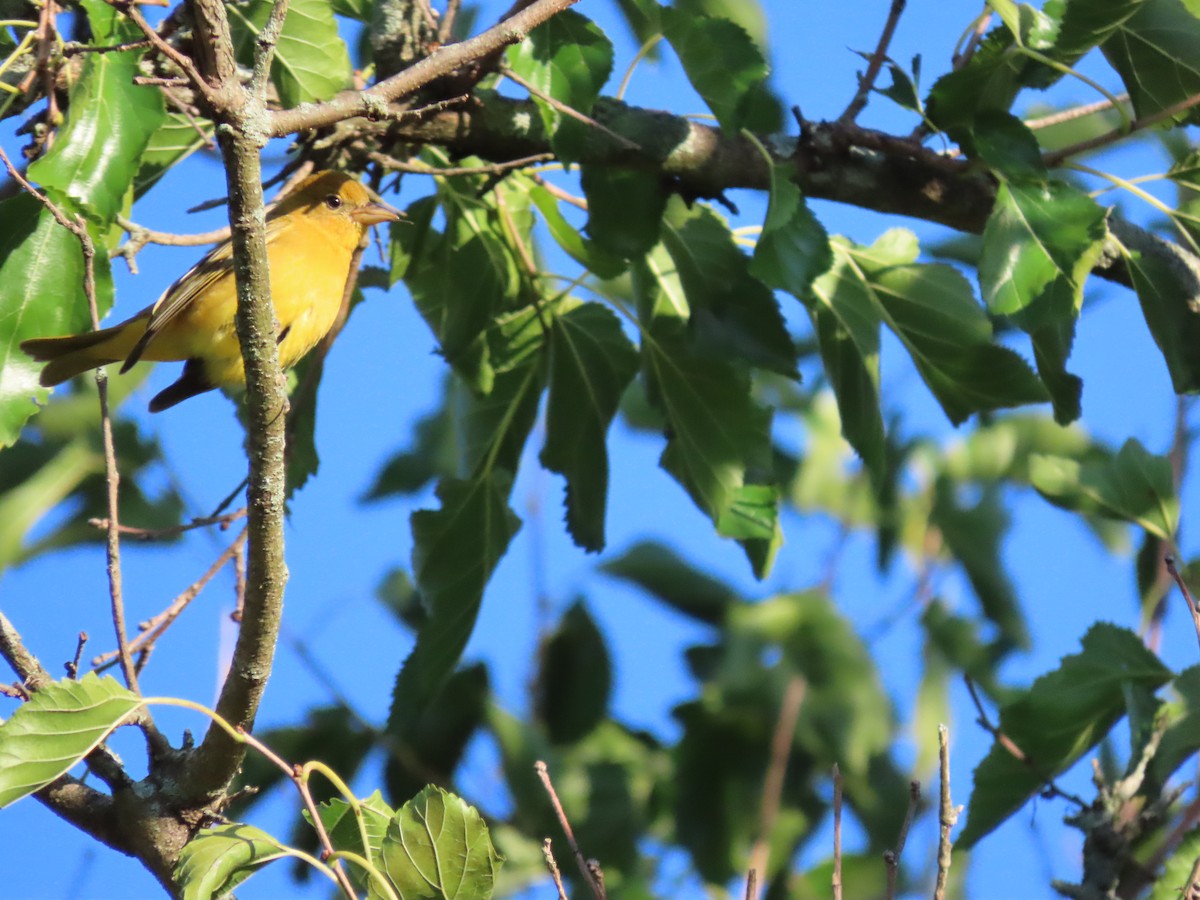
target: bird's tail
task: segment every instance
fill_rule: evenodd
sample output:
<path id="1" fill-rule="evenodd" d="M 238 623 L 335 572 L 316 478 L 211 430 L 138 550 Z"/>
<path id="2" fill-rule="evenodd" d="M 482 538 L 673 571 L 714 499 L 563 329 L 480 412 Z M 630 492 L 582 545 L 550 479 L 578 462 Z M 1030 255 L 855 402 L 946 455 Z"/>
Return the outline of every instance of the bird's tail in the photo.
<path id="1" fill-rule="evenodd" d="M 20 343 L 20 349 L 37 361 L 46 363 L 40 374 L 39 381 L 42 386 L 49 387 L 57 385 L 76 375 L 101 366 L 126 359 L 144 332 L 148 320 L 144 317 L 139 317 L 105 329 L 73 335 L 31 339 Z"/>

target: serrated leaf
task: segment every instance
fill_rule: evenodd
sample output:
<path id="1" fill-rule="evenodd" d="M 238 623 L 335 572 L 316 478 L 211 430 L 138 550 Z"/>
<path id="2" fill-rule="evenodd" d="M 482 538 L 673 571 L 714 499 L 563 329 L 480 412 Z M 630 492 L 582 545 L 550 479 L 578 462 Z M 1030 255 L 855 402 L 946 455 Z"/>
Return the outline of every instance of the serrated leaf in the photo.
<path id="1" fill-rule="evenodd" d="M 291 0 L 275 50 L 271 72 L 272 79 L 284 107 L 293 107 L 302 103 L 328 99 L 351 84 L 352 69 L 347 48 L 339 33 L 330 2 L 326 0 Z M 249 3 L 227 3 L 236 52 L 242 65 L 251 65 L 257 36 L 268 20 L 273 4 L 272 0 L 249 0 Z"/>
<path id="2" fill-rule="evenodd" d="M 737 591 L 730 585 L 695 568 L 669 547 L 653 541 L 643 541 L 633 545 L 621 555 L 604 563 L 600 568 L 606 574 L 630 582 L 671 608 L 701 622 L 713 625 L 722 625 L 730 608 L 741 601 Z"/>
<path id="3" fill-rule="evenodd" d="M 606 717 L 612 685 L 612 668 L 604 638 L 583 601 L 576 601 L 566 611 L 553 630 L 544 637 L 539 648 L 537 673 L 534 684 L 535 714 L 553 745 L 571 744 L 583 739 Z"/>
<path id="4" fill-rule="evenodd" d="M 1093 626 L 1083 638 L 1081 653 L 1064 658 L 1057 669 L 1038 678 L 1026 693 L 1001 707 L 998 730 L 1026 756 L 1023 762 L 997 742 L 976 770 L 966 826 L 956 841 L 956 847 L 967 850 L 1019 809 L 1026 801 L 1098 743 L 1126 711 L 1128 691 L 1132 688 L 1152 690 L 1169 681 L 1171 673 L 1134 633 L 1103 622 Z"/>
<path id="5" fill-rule="evenodd" d="M 587 232 L 598 245 L 623 258 L 630 259 L 644 255 L 658 242 L 661 222 L 668 196 L 656 174 L 643 170 L 582 165 L 581 170 L 581 184 L 588 201 L 588 215 Z"/>
<path id="6" fill-rule="evenodd" d="M 543 465 L 566 478 L 565 506 L 567 527 L 576 543 L 590 551 L 603 550 L 608 477 L 607 433 L 624 392 L 638 371 L 638 353 L 623 332 L 618 318 L 604 306 L 590 302 L 558 313 L 550 325 L 549 395 L 546 413 L 546 441 L 540 456 Z"/>
<path id="7" fill-rule="evenodd" d="M 1135 439 L 1128 439 L 1115 457 L 1104 461 L 1082 463 L 1061 457 L 1033 456 L 1030 460 L 1030 479 L 1036 490 L 1052 503 L 1066 509 L 1094 514 L 1135 524 L 1164 541 L 1173 540 L 1179 519 L 1179 501 L 1174 488 L 1170 461 L 1166 457 L 1152 455 Z"/>
<path id="8" fill-rule="evenodd" d="M 775 166 L 771 172 L 768 211 L 754 251 L 750 272 L 773 289 L 786 291 L 801 300 L 807 296 L 814 280 L 834 263 L 828 236 L 821 224 L 808 208 L 800 190 L 782 167 Z"/>
<path id="9" fill-rule="evenodd" d="M 397 682 L 391 719 L 400 731 L 414 724 L 453 670 L 471 634 L 487 582 L 521 524 L 507 504 L 512 475 L 502 470 L 491 470 L 468 481 L 443 479 L 438 486 L 439 510 L 421 510 L 412 515 L 413 567 L 417 584 L 430 614 L 419 633 L 415 648 L 405 662 Z"/>
<path id="10" fill-rule="evenodd" d="M 386 834 L 381 853 L 386 873 L 401 896 L 408 900 L 463 900 L 491 897 L 497 871 L 503 861 L 492 846 L 487 827 L 479 813 L 460 798 L 441 788 L 430 786 L 404 805 L 396 815 Z"/>
<path id="11" fill-rule="evenodd" d="M 140 164 L 133 183 L 135 201 L 149 191 L 168 170 L 204 147 L 215 148 L 214 133 L 215 127 L 211 121 L 201 118 L 190 118 L 177 111 L 167 111 L 161 124 L 150 136 L 140 158 Z"/>
<path id="12" fill-rule="evenodd" d="M 113 678 L 90 672 L 81 679 L 57 681 L 42 687 L 6 721 L 0 724 L 0 808 L 42 788 L 70 770 L 141 706 L 141 698 L 124 688 Z"/>
<path id="13" fill-rule="evenodd" d="M 662 241 L 675 265 L 675 273 L 686 296 L 690 310 L 689 326 L 695 346 L 700 352 L 772 370 L 789 377 L 798 377 L 796 351 L 777 301 L 768 286 L 752 275 L 750 262 L 736 244 L 727 223 L 710 207 L 697 205 L 688 210 L 681 201 L 673 200 L 668 206 L 663 225 Z"/>
<path id="14" fill-rule="evenodd" d="M 727 365 L 696 357 L 685 346 L 673 341 L 653 340 L 643 343 L 643 356 L 656 388 L 657 402 L 667 421 L 670 437 L 659 463 L 687 488 L 696 503 L 716 524 L 729 512 L 743 487 L 747 466 L 764 459 L 769 441 L 770 412 L 753 401 L 748 378 Z"/>
<path id="15" fill-rule="evenodd" d="M 744 127 L 766 131 L 774 130 L 771 112 L 763 109 L 771 103 L 764 83 L 770 68 L 761 50 L 742 26 L 726 18 L 693 15 L 675 8 L 664 8 L 661 13 L 663 32 L 677 54 L 690 82 L 715 115 L 722 129 L 734 133 Z"/>
<path id="16" fill-rule="evenodd" d="M 613 48 L 605 33 L 586 17 L 575 10 L 566 9 L 531 31 L 524 40 L 506 51 L 508 64 L 516 74 L 534 86 L 539 92 L 586 116 L 612 72 Z M 584 142 L 590 135 L 591 127 L 565 114 L 535 93 L 534 100 L 557 155 L 566 163 L 578 159 Z"/>
<path id="17" fill-rule="evenodd" d="M 86 53 L 81 76 L 72 86 L 66 122 L 48 153 L 28 166 L 29 179 L 71 198 L 86 216 L 106 226 L 122 208 L 126 193 L 136 176 L 144 148 L 165 117 L 161 93 L 155 87 L 133 85 L 132 78 L 139 73 L 137 52 Z M 138 39 L 140 33 L 111 6 L 97 0 L 83 0 L 95 38 L 104 44 Z"/>
<path id="18" fill-rule="evenodd" d="M 286 849 L 271 835 L 253 826 L 239 823 L 229 823 L 200 831 L 182 849 L 172 877 L 180 888 L 182 900 L 208 900 L 227 896 L 232 889 L 243 882 L 262 866 L 274 860 L 288 855 Z"/>

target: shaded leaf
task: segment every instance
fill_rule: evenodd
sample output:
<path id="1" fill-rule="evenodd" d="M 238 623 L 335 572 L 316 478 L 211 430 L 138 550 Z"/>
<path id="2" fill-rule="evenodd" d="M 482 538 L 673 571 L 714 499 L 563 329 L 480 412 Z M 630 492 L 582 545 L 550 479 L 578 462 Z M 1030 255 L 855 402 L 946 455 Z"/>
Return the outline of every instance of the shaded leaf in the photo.
<path id="1" fill-rule="evenodd" d="M 1138 117 L 1144 117 L 1159 112 L 1200 92 L 1200 20 L 1179 0 L 1145 0 L 1137 5 L 1134 14 L 1122 21 L 1104 43 L 1102 49 L 1106 58 L 1120 75 Z M 1195 116 L 1194 109 L 1174 116 L 1176 121 Z"/>
<path id="2" fill-rule="evenodd" d="M 227 896 L 232 889 L 246 880 L 260 867 L 287 854 L 285 848 L 269 834 L 253 826 L 239 823 L 229 823 L 202 830 L 182 848 L 173 876 L 184 900 L 208 900 Z"/>
<path id="3" fill-rule="evenodd" d="M 657 175 L 648 171 L 582 165 L 581 170 L 581 184 L 588 201 L 588 215 L 587 232 L 597 244 L 620 257 L 631 259 L 646 253 L 658 242 L 661 221 L 668 197 Z"/>
<path id="4" fill-rule="evenodd" d="M 1081 653 L 1064 658 L 1057 669 L 1038 678 L 1026 693 L 1001 707 L 998 729 L 1026 755 L 1023 762 L 997 743 L 976 770 L 966 826 L 955 842 L 957 847 L 966 851 L 1015 812 L 1051 779 L 1075 762 L 1099 742 L 1126 711 L 1129 690 L 1152 690 L 1167 682 L 1172 675 L 1134 633 L 1103 623 L 1094 625 L 1083 638 Z"/>
<path id="5" fill-rule="evenodd" d="M 291 0 L 272 62 L 271 76 L 284 107 L 293 107 L 301 103 L 328 99 L 351 84 L 352 71 L 348 50 L 339 33 L 329 0 Z M 236 53 L 242 65 L 251 65 L 257 36 L 268 20 L 273 4 L 272 0 L 249 0 L 249 2 L 227 4 Z"/>
<path id="6" fill-rule="evenodd" d="M 601 571 L 636 585 L 668 606 L 696 620 L 713 625 L 721 625 L 730 608 L 742 601 L 733 587 L 693 567 L 669 547 L 652 541 L 643 541 L 633 545 L 621 555 L 602 564 Z"/>
<path id="7" fill-rule="evenodd" d="M 587 550 L 598 551 L 604 547 L 604 528 L 608 481 L 607 433 L 622 396 L 638 369 L 638 353 L 623 333 L 618 318 L 604 306 L 591 302 L 559 312 L 550 324 L 549 395 L 546 413 L 546 442 L 540 456 L 543 465 L 566 478 L 566 522 L 573 539 Z"/>
<path id="8" fill-rule="evenodd" d="M 535 716 L 545 727 L 547 736 L 552 744 L 571 744 L 583 739 L 606 717 L 612 685 L 612 668 L 604 638 L 582 600 L 571 605 L 551 632 L 544 637 L 539 648 L 538 669 L 534 684 Z"/>

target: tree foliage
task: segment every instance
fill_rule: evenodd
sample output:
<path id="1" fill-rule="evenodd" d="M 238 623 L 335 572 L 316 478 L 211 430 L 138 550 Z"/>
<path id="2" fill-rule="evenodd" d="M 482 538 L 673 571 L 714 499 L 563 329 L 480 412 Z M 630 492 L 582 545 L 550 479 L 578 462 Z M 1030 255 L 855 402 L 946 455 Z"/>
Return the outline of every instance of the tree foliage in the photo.
<path id="1" fill-rule="evenodd" d="M 44 390 L 21 340 L 85 329 L 114 304 L 114 259 L 172 239 L 131 222 L 218 144 L 226 168 L 248 389 L 235 399 L 247 434 L 248 512 L 218 511 L 199 525 L 249 523 L 192 591 L 234 560 L 245 605 L 236 650 L 200 744 L 171 745 L 136 677 L 179 610 L 152 621 L 120 661 L 126 683 L 91 672 L 54 680 L 20 640 L 21 608 L 0 616 L 0 652 L 22 682 L 0 728 L 0 804 L 31 795 L 90 836 L 139 860 L 174 897 L 220 897 L 265 865 L 289 857 L 309 864 L 350 896 L 483 898 L 544 881 L 541 840 L 561 827 L 534 763 L 545 762 L 584 853 L 599 860 L 610 896 L 661 895 L 667 857 L 682 848 L 692 882 L 727 887 L 752 868 L 767 897 L 823 895 L 834 871 L 850 897 L 891 896 L 897 875 L 872 861 L 907 829 L 908 778 L 934 772 L 935 723 L 948 719 L 950 684 L 965 677 L 993 747 L 974 772 L 959 830 L 951 808 L 913 810 L 965 854 L 1038 796 L 1063 798 L 1085 851 L 1069 897 L 1160 895 L 1194 875 L 1195 840 L 1178 775 L 1200 748 L 1192 707 L 1196 669 L 1175 670 L 1157 652 L 1169 592 L 1189 582 L 1178 538 L 1189 435 L 1183 403 L 1173 446 L 1105 445 L 1081 427 L 1085 385 L 1071 364 L 1099 280 L 1136 299 L 1177 394 L 1200 389 L 1199 156 L 1188 130 L 1200 108 L 1200 10 L 1182 0 L 988 2 L 943 70 L 888 56 L 898 1 L 838 120 L 807 121 L 801 87 L 774 83 L 767 14 L 753 2 L 617 0 L 611 14 L 641 47 L 636 58 L 571 0 L 520 2 L 507 11 L 414 0 L 190 0 L 151 18 L 123 0 L 12 0 L 0 36 L 0 117 L 19 126 L 0 211 L 0 566 L 11 567 L 99 538 L 107 522 L 109 573 L 119 573 L 116 482 L 121 523 L 161 539 L 179 539 L 184 498 L 155 472 L 164 454 L 127 398 L 139 378 Z M 406 217 L 347 287 L 342 322 L 386 291 L 411 300 L 437 346 L 441 396 L 375 476 L 365 502 L 417 497 L 399 560 L 378 597 L 415 636 L 395 674 L 387 718 L 368 723 L 343 699 L 291 725 L 252 734 L 282 618 L 284 505 L 319 478 L 316 415 L 340 399 L 319 389 L 334 333 L 280 390 L 261 234 L 261 153 L 273 137 L 289 142 L 277 180 L 324 167 L 360 172 L 374 190 L 403 195 Z M 655 443 L 661 471 L 760 581 L 773 576 L 789 526 L 820 520 L 873 545 L 881 578 L 914 573 L 910 611 L 922 640 L 915 773 L 898 748 L 903 730 L 882 658 L 841 608 L 835 576 L 761 596 L 706 571 L 687 548 L 649 540 L 601 555 L 595 569 L 706 633 L 684 656 L 695 691 L 654 734 L 613 715 L 612 682 L 620 660 L 583 595 L 540 635 L 527 716 L 499 704 L 486 665 L 463 662 L 498 565 L 527 534 L 513 486 L 537 467 L 561 477 L 563 532 L 582 554 L 607 551 L 617 429 Z M 1133 535 L 1140 621 L 1095 623 L 1058 665 L 1026 686 L 1006 678 L 1005 666 L 1030 646 L 1035 606 L 1019 596 L 1003 549 L 1017 503 L 1037 499 L 1068 511 L 1110 547 Z M 621 70 L 646 56 L 671 57 L 714 123 L 624 103 Z M 482 734 L 495 749 L 511 808 L 479 810 L 458 796 L 470 745 Z M 259 791 L 289 780 L 300 789 L 292 837 L 254 826 Z M 1139 139 L 1161 145 L 1171 162 L 1152 178 L 1121 174 L 1104 151 Z M 869 242 L 831 233 L 816 199 L 884 213 Z M 1100 102 L 1034 115 L 1028 104 L 1068 78 L 1088 85 Z M 148 775 L 139 781 L 108 746 L 126 725 L 144 734 Z M 854 851 L 836 856 L 821 832 L 842 802 L 863 833 Z M 867 103 L 901 107 L 908 130 L 884 133 L 857 123 Z M 1056 780 L 1097 751 L 1095 797 L 1076 797 Z M 952 442 L 924 436 L 908 414 L 923 403 L 961 432 Z M 898 878 L 912 889 L 946 876 L 945 864 L 903 858 Z M 925 243 L 895 215 L 937 224 L 956 239 Z M 752 222 L 729 199 L 737 188 L 757 192 L 766 213 Z M 580 894 L 594 888 L 558 842 L 557 859 Z M 956 608 L 938 587 L 957 577 L 972 600 Z M 893 373 L 908 371 L 921 387 L 897 403 Z M 1151 218 L 1111 199 L 1111 187 L 1153 209 Z M 352 558 L 353 536 L 330 536 Z"/>

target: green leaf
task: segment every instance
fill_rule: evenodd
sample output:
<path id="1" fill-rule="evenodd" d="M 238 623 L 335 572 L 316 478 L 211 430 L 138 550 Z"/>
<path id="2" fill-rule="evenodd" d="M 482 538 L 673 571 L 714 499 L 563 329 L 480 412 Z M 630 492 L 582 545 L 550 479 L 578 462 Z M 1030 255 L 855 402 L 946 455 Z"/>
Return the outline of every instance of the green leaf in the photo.
<path id="1" fill-rule="evenodd" d="M 352 84 L 352 70 L 348 50 L 340 35 L 329 0 L 291 0 L 273 58 L 271 76 L 284 107 L 293 107 L 302 103 L 328 99 Z M 249 0 L 249 3 L 227 3 L 236 52 L 240 63 L 251 66 L 258 35 L 267 22 L 273 5 L 272 0 Z"/>
<path id="2" fill-rule="evenodd" d="M 140 158 L 140 164 L 133 183 L 135 199 L 138 199 L 151 189 L 168 170 L 189 157 L 198 150 L 205 147 L 215 148 L 213 123 L 206 119 L 184 116 L 181 112 L 167 111 L 160 126 L 152 133 Z"/>
<path id="3" fill-rule="evenodd" d="M 423 709 L 415 713 L 403 694 L 408 682 L 403 667 L 397 678 L 385 735 L 395 746 L 404 748 L 404 752 L 389 754 L 384 773 L 388 796 L 397 802 L 415 795 L 430 781 L 450 783 L 468 745 L 485 716 L 489 697 L 488 669 L 481 663 L 454 671 Z"/>
<path id="4" fill-rule="evenodd" d="M 661 15 L 663 32 L 677 54 L 690 82 L 714 114 L 723 130 L 735 133 L 744 127 L 759 131 L 772 131 L 778 128 L 778 106 L 764 86 L 770 68 L 761 50 L 742 26 L 727 18 L 697 16 L 675 8 L 663 8 Z"/>
<path id="5" fill-rule="evenodd" d="M 1120 236 L 1123 255 L 1147 325 L 1166 362 L 1174 390 L 1181 395 L 1200 391 L 1200 316 L 1195 312 L 1200 300 L 1200 280 L 1188 260 L 1189 256 L 1177 246 L 1156 236 L 1147 234 L 1134 236 L 1123 230 Z"/>
<path id="6" fill-rule="evenodd" d="M 524 40 L 506 51 L 508 63 L 514 72 L 543 94 L 584 115 L 590 114 L 592 106 L 611 73 L 613 62 L 613 47 L 604 32 L 586 17 L 568 8 L 531 31 Z M 536 94 L 533 98 L 557 155 L 565 162 L 576 161 L 593 127 L 568 116 Z"/>
<path id="7" fill-rule="evenodd" d="M 175 881 L 180 887 L 182 900 L 209 900 L 226 897 L 235 888 L 265 864 L 288 855 L 286 849 L 271 835 L 253 826 L 239 823 L 229 823 L 202 830 L 182 848 L 173 876 Z"/>
<path id="8" fill-rule="evenodd" d="M 905 345 L 922 377 L 953 424 L 959 424 L 975 412 L 1047 401 L 1047 392 L 1022 358 L 1011 351 L 992 342 L 992 326 L 972 294 L 969 284 L 957 270 L 945 265 L 896 264 L 895 238 L 886 234 L 869 249 L 835 244 L 835 254 L 845 251 L 882 319 Z"/>
<path id="9" fill-rule="evenodd" d="M 373 0 L 331 0 L 332 9 L 335 14 L 367 23 L 371 22 L 375 5 Z"/>
<path id="10" fill-rule="evenodd" d="M 558 245 L 577 262 L 601 278 L 608 279 L 615 278 L 626 269 L 624 261 L 595 242 L 583 237 L 562 215 L 557 201 L 544 186 L 531 184 L 529 188 L 529 196 L 541 214 L 551 236 Z"/>
<path id="11" fill-rule="evenodd" d="M 429 618 L 421 628 L 415 648 L 405 662 L 396 685 L 391 719 L 402 732 L 413 726 L 451 674 L 473 630 L 485 586 L 521 523 L 506 504 L 512 477 L 504 471 L 489 471 L 469 481 L 443 479 L 438 488 L 441 510 L 421 510 L 412 515 L 413 565 L 417 583 L 429 611 Z"/>
<path id="12" fill-rule="evenodd" d="M 340 796 L 320 805 L 317 811 L 335 849 L 359 854 L 371 861 L 379 872 L 383 873 L 382 859 L 380 853 L 387 830 L 396 812 L 384 801 L 381 792 L 377 790 L 369 796 L 358 801 L 362 819 L 361 828 L 359 820 L 349 802 Z M 385 896 L 363 868 L 347 860 L 346 868 L 357 885 L 368 890 L 368 897 L 372 899 Z M 363 847 L 363 831 L 366 835 L 367 848 Z"/>
<path id="13" fill-rule="evenodd" d="M 143 150 L 165 117 L 161 94 L 156 88 L 133 85 L 132 78 L 139 73 L 137 52 L 86 54 L 81 75 L 71 88 L 67 119 L 48 154 L 29 165 L 29 179 L 71 198 L 87 216 L 105 225 L 122 209 L 126 193 L 137 173 Z M 135 39 L 133 26 L 116 27 L 119 17 L 114 8 L 98 0 L 84 0 L 93 32 L 106 35 L 113 43 Z"/>
<path id="14" fill-rule="evenodd" d="M 430 786 L 402 807 L 389 826 L 381 851 L 386 874 L 404 900 L 482 898 L 491 897 L 497 871 L 503 861 L 493 848 L 487 827 L 479 813 L 460 798 L 441 788 Z"/>
<path id="15" fill-rule="evenodd" d="M 657 174 L 647 171 L 583 165 L 581 169 L 581 184 L 588 201 L 588 217 L 587 232 L 598 245 L 623 258 L 632 259 L 645 254 L 658 242 L 661 222 L 668 196 Z"/>
<path id="16" fill-rule="evenodd" d="M 1200 857 L 1200 829 L 1192 829 L 1179 841 L 1165 861 L 1162 869 L 1153 881 L 1147 900 L 1176 900 L 1184 895 L 1185 885 L 1189 885 L 1195 863 Z"/>
<path id="17" fill-rule="evenodd" d="M 789 377 L 798 377 L 796 351 L 775 297 L 767 286 L 751 274 L 749 260 L 737 246 L 727 223 L 710 207 L 695 204 L 689 211 L 679 199 L 668 203 L 662 234 L 663 243 L 675 265 L 675 271 L 690 308 L 689 327 L 698 351 L 772 370 Z"/>
<path id="18" fill-rule="evenodd" d="M 881 406 L 880 375 L 880 326 L 882 318 L 869 285 L 844 249 L 846 244 L 839 240 L 836 244 L 831 268 L 814 281 L 810 291 L 800 296 L 811 316 L 825 370 L 837 401 L 842 434 L 864 463 L 877 485 L 886 473 L 886 446 Z"/>
<path id="19" fill-rule="evenodd" d="M 535 716 L 545 727 L 547 736 L 554 745 L 571 744 L 583 739 L 606 717 L 612 686 L 612 668 L 604 638 L 581 599 L 571 605 L 553 630 L 542 639 L 538 657 L 538 671 L 534 682 Z"/>
<path id="20" fill-rule="evenodd" d="M 962 566 L 980 603 L 984 616 L 996 626 L 1005 649 L 1012 647 L 1027 649 L 1030 645 L 1028 630 L 1020 605 L 1001 558 L 1002 541 L 1009 528 L 1009 517 L 998 486 L 989 485 L 976 503 L 969 505 L 956 496 L 955 484 L 944 477 L 936 485 L 929 523 L 939 529 L 942 539 L 951 554 Z"/>
<path id="21" fill-rule="evenodd" d="M 566 525 L 576 543 L 590 551 L 603 550 L 609 464 L 606 437 L 622 395 L 638 371 L 638 353 L 623 332 L 618 318 L 604 306 L 590 302 L 556 314 L 550 325 L 549 396 L 546 414 L 546 442 L 540 457 L 542 465 L 566 478 Z"/>
<path id="22" fill-rule="evenodd" d="M 1120 23 L 1103 45 L 1104 56 L 1120 75 L 1138 117 L 1144 117 L 1159 112 L 1200 92 L 1200 20 L 1179 0 L 1147 0 L 1137 5 L 1136 13 Z M 1194 109 L 1172 117 L 1177 121 L 1194 118 Z"/>
<path id="23" fill-rule="evenodd" d="M 643 356 L 656 388 L 657 404 L 667 419 L 670 437 L 659 463 L 687 488 L 697 505 L 717 523 L 732 508 L 744 484 L 747 467 L 765 459 L 769 444 L 770 413 L 752 399 L 749 379 L 728 365 L 697 357 L 679 342 L 652 340 L 643 343 Z"/>
<path id="24" fill-rule="evenodd" d="M 621 555 L 604 563 L 600 568 L 606 574 L 632 583 L 669 607 L 703 623 L 719 626 L 724 622 L 730 608 L 741 602 L 740 596 L 732 586 L 695 568 L 667 546 L 651 541 L 643 541 L 633 545 Z"/>
<path id="25" fill-rule="evenodd" d="M 1179 523 L 1179 501 L 1174 490 L 1171 463 L 1166 457 L 1152 455 L 1135 439 L 1129 439 L 1114 458 L 1097 462 L 1080 462 L 1059 457 L 1035 456 L 1030 459 L 1030 478 L 1035 489 L 1053 504 L 1069 510 L 1090 513 L 1135 524 L 1164 541 L 1172 541 Z"/>
<path id="26" fill-rule="evenodd" d="M 966 851 L 1003 822 L 1052 779 L 1097 745 L 1127 710 L 1127 692 L 1135 688 L 1152 690 L 1167 682 L 1172 675 L 1134 633 L 1103 623 L 1092 626 L 1082 640 L 1082 653 L 1064 658 L 1057 669 L 1038 678 L 1026 693 L 1000 708 L 999 731 L 1026 755 L 1023 762 L 997 742 L 976 770 L 967 823 L 955 844 Z"/>
<path id="27" fill-rule="evenodd" d="M 21 561 L 25 555 L 24 541 L 32 528 L 54 507 L 74 492 L 85 479 L 104 471 L 104 459 L 86 438 L 77 438 L 56 451 L 43 445 L 37 448 L 45 463 L 18 484 L 6 491 L 0 489 L 0 571 Z M 5 460 L 6 466 L 10 466 L 15 462 L 10 455 L 15 451 L 10 450 Z"/>
<path id="28" fill-rule="evenodd" d="M 802 301 L 807 297 L 815 279 L 830 268 L 833 262 L 828 236 L 821 224 L 807 207 L 801 192 L 783 167 L 772 167 L 767 215 L 755 248 L 750 273 L 773 289 L 786 291 Z"/>
<path id="29" fill-rule="evenodd" d="M 737 492 L 733 502 L 717 521 L 717 531 L 721 536 L 735 539 L 741 544 L 752 566 L 755 577 L 761 580 L 771 571 L 777 553 L 784 543 L 779 517 L 780 488 L 774 484 L 745 484 Z"/>
<path id="30" fill-rule="evenodd" d="M 57 681 L 40 688 L 0 726 L 0 808 L 42 788 L 70 770 L 141 706 L 141 699 L 110 677 L 89 673 L 81 679 Z"/>

